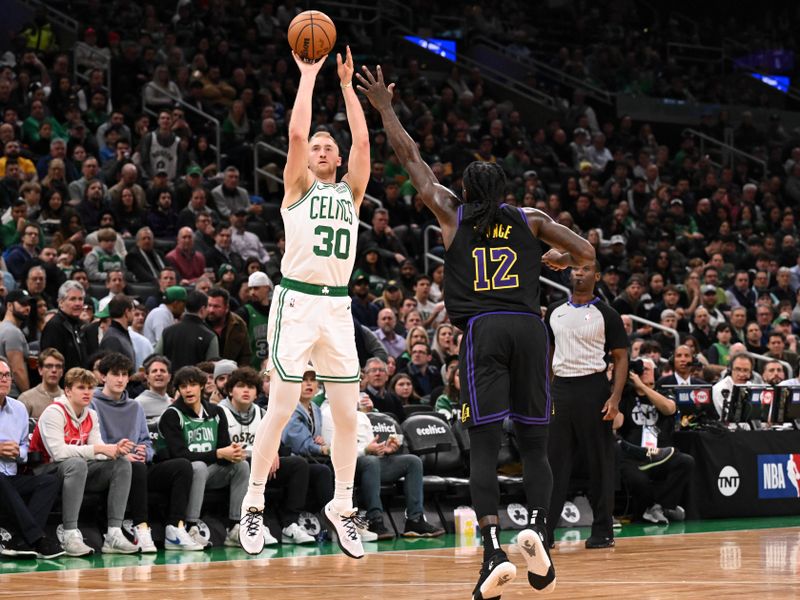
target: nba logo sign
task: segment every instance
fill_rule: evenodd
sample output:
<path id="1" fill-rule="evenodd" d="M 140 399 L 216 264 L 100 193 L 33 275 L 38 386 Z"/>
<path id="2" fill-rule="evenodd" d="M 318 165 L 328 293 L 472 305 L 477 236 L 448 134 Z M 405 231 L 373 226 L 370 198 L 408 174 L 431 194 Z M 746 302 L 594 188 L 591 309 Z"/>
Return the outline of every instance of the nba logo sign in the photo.
<path id="1" fill-rule="evenodd" d="M 710 401 L 710 393 L 706 390 L 693 390 L 691 393 L 693 402 L 696 404 L 708 404 Z"/>
<path id="2" fill-rule="evenodd" d="M 759 495 L 759 499 L 800 498 L 800 454 L 768 454 L 770 455 L 758 455 Z"/>

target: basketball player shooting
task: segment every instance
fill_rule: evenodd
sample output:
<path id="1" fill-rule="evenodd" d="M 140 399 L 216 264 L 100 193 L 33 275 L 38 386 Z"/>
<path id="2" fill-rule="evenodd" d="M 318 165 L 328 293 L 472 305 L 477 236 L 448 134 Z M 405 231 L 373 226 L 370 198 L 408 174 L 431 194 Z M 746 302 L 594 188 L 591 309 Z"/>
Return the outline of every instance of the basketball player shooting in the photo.
<path id="1" fill-rule="evenodd" d="M 529 584 L 539 593 L 549 593 L 555 589 L 555 570 L 545 543 L 547 514 L 552 488 L 552 474 L 547 456 L 547 427 L 552 409 L 547 386 L 549 375 L 549 337 L 539 312 L 539 276 L 542 263 L 559 270 L 595 261 L 593 246 L 540 211 L 501 204 L 507 182 L 500 166 L 486 162 L 472 162 L 463 174 L 463 205 L 451 190 L 439 184 L 430 167 L 422 161 L 417 145 L 404 129 L 391 105 L 393 84 L 386 88 L 380 65 L 375 76 L 365 68 L 358 88 L 379 112 L 389 141 L 426 206 L 434 213 L 441 228 L 445 249 L 445 306 L 453 324 L 465 331 L 459 358 L 461 389 L 461 422 L 470 429 L 470 492 L 483 537 L 484 559 L 472 600 L 496 600 L 517 572 L 501 547 L 498 538 L 498 517 L 499 491 L 496 468 L 503 433 L 502 422 L 510 416 L 521 453 L 529 523 L 517 536 L 517 544 L 527 564 Z M 554 247 L 543 255 L 540 240 Z"/>
<path id="2" fill-rule="evenodd" d="M 353 558 L 361 558 L 364 553 L 358 529 L 366 526 L 353 507 L 353 486 L 357 455 L 357 431 L 356 410 L 359 397 L 360 368 L 355 343 L 348 284 L 356 254 L 359 210 L 370 174 L 370 153 L 368 129 L 363 111 L 352 85 L 353 59 L 348 46 L 344 62 L 338 53 L 337 68 L 353 141 L 349 156 L 347 174 L 337 183 L 335 174 L 342 161 L 336 142 L 327 131 L 317 131 L 309 138 L 314 84 L 324 60 L 311 63 L 292 53 L 301 75 L 289 128 L 289 149 L 284 174 L 285 194 L 280 208 L 286 231 L 286 251 L 282 264 L 283 280 L 276 288 L 269 315 L 268 332 L 269 346 L 270 398 L 267 412 L 256 433 L 248 491 L 243 502 L 239 541 L 249 554 L 259 554 L 264 546 L 263 526 L 264 486 L 276 463 L 281 434 L 298 402 L 303 375 L 311 359 L 319 380 L 324 381 L 334 423 L 331 456 L 335 474 L 335 498 L 323 509 L 323 521 L 336 533 L 341 551 Z"/>

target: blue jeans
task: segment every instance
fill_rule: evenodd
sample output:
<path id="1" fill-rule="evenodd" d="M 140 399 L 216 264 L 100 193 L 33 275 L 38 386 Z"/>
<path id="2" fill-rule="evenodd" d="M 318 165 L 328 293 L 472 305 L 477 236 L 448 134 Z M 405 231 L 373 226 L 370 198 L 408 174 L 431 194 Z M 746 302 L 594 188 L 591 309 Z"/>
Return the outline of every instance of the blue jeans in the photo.
<path id="1" fill-rule="evenodd" d="M 415 520 L 423 515 L 423 468 L 421 459 L 417 455 L 405 454 L 393 454 L 381 457 L 373 455 L 358 456 L 356 471 L 359 478 L 362 505 L 367 507 L 367 519 L 372 519 L 382 516 L 383 510 L 380 495 L 381 484 L 393 482 L 404 476 L 404 492 L 406 500 L 406 511 L 408 519 Z"/>

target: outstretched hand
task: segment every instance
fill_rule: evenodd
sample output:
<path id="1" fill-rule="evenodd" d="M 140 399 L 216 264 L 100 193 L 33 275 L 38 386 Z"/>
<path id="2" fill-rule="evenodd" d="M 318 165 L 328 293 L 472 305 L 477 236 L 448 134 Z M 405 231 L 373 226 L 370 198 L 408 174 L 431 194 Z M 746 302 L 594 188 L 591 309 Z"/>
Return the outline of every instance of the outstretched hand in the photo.
<path id="1" fill-rule="evenodd" d="M 351 84 L 354 72 L 354 66 L 351 51 L 349 45 L 346 48 L 346 53 L 345 60 L 343 63 L 341 53 L 337 53 L 336 57 L 337 63 L 337 70 L 340 81 L 342 87 L 346 87 Z"/>
<path id="2" fill-rule="evenodd" d="M 366 96 L 372 106 L 378 110 L 389 107 L 393 96 L 394 82 L 387 87 L 384 82 L 382 71 L 379 64 L 376 69 L 377 77 L 373 75 L 367 67 L 363 67 L 366 78 L 359 73 L 356 76 L 360 84 L 356 88 Z"/>
<path id="3" fill-rule="evenodd" d="M 292 55 L 302 75 L 310 75 L 315 77 L 321 69 L 323 65 L 326 61 L 325 56 L 315 62 L 308 62 L 292 51 Z"/>

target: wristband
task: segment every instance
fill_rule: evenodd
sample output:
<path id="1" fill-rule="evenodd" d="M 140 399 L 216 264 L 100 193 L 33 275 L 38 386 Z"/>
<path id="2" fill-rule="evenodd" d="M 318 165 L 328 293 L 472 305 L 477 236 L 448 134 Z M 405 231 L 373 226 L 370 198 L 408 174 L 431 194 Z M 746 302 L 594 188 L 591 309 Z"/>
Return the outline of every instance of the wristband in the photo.
<path id="1" fill-rule="evenodd" d="M 349 87 L 352 87 L 352 81 L 351 81 L 346 84 L 341 84 L 340 82 L 340 87 L 343 89 L 345 89 Z"/>

